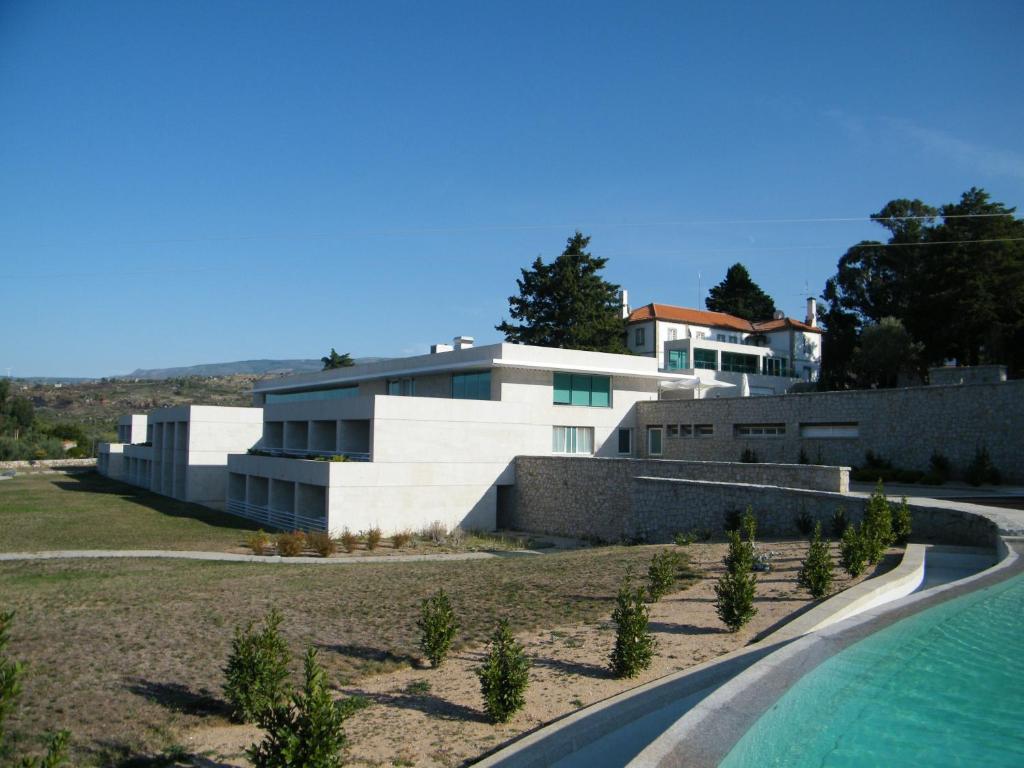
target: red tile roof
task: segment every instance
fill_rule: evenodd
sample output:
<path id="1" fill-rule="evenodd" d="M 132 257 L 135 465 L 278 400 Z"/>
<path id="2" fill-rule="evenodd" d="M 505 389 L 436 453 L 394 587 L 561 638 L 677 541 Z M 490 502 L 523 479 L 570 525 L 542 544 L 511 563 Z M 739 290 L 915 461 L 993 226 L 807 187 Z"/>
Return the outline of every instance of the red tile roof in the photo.
<path id="1" fill-rule="evenodd" d="M 768 332 L 790 328 L 809 332 L 822 333 L 820 328 L 812 327 L 801 321 L 791 318 L 776 319 L 751 323 L 751 322 L 730 314 L 652 303 L 631 311 L 627 320 L 628 324 L 653 320 L 662 320 L 739 331 L 747 333 Z"/>

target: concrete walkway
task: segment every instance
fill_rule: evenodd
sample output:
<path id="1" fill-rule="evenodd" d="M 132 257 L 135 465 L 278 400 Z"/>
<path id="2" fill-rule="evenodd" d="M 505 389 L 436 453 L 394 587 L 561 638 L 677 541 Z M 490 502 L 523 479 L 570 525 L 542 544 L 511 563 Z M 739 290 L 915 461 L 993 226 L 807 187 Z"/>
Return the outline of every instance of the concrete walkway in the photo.
<path id="1" fill-rule="evenodd" d="M 105 558 L 144 558 L 275 564 L 348 565 L 378 563 L 397 563 L 463 560 L 479 560 L 508 557 L 535 556 L 542 553 L 534 550 L 519 550 L 504 552 L 470 552 L 441 554 L 362 556 L 348 558 L 296 557 L 268 556 L 199 551 L 149 550 L 65 550 L 57 551 L 0 553 L 0 561 L 30 561 Z"/>

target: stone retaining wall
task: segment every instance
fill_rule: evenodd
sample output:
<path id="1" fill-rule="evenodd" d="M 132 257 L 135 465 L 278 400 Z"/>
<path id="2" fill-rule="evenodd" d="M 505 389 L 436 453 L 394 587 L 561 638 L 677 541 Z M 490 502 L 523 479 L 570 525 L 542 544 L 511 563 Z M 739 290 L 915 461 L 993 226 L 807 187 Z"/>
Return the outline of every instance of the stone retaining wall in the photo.
<path id="1" fill-rule="evenodd" d="M 83 458 L 79 459 L 46 459 L 26 461 L 0 461 L 0 470 L 8 470 L 10 469 L 32 471 L 30 470 L 69 468 L 76 467 L 95 467 L 97 462 L 96 458 Z"/>

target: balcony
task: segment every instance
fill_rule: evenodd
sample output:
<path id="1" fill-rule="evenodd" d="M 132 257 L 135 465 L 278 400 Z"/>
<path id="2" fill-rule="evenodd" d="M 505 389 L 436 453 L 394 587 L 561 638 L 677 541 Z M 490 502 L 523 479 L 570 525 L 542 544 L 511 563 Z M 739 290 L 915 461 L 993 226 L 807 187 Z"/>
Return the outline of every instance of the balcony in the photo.
<path id="1" fill-rule="evenodd" d="M 370 452 L 323 450 L 292 448 L 258 448 L 248 450 L 248 455 L 284 458 L 331 461 L 335 456 L 344 456 L 347 461 L 370 462 Z"/>
<path id="2" fill-rule="evenodd" d="M 280 530 L 289 531 L 298 530 L 327 532 L 327 522 L 325 517 L 313 517 L 290 511 L 279 510 L 266 506 L 251 504 L 238 500 L 228 500 L 227 505 L 227 512 Z"/>

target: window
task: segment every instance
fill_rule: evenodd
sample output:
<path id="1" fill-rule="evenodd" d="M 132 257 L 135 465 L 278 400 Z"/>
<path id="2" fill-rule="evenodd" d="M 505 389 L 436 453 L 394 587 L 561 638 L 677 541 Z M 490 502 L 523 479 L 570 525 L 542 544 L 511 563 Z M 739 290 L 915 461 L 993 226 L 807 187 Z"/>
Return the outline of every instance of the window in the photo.
<path id="1" fill-rule="evenodd" d="M 300 392 L 282 393 L 266 393 L 264 403 L 269 404 L 281 402 L 333 399 L 340 399 L 357 396 L 359 392 L 357 385 L 337 388 L 313 390 Z"/>
<path id="2" fill-rule="evenodd" d="M 681 438 L 689 438 L 693 436 L 693 429 L 692 425 L 688 424 L 679 424 L 679 434 Z"/>
<path id="3" fill-rule="evenodd" d="M 677 328 L 669 328 L 667 332 L 667 340 L 672 341 L 677 340 Z"/>
<path id="4" fill-rule="evenodd" d="M 859 436 L 859 425 L 855 422 L 847 423 L 832 423 L 800 424 L 800 436 L 806 438 L 855 438 Z"/>
<path id="5" fill-rule="evenodd" d="M 648 455 L 653 456 L 658 456 L 662 455 L 662 440 L 663 430 L 661 426 L 654 427 L 650 426 L 647 428 L 648 448 Z"/>
<path id="6" fill-rule="evenodd" d="M 694 368 L 713 370 L 718 370 L 718 361 L 717 352 L 714 350 L 696 348 L 693 350 L 694 356 Z"/>
<path id="7" fill-rule="evenodd" d="M 634 332 L 634 346 L 641 347 L 645 346 L 645 327 L 637 327 Z"/>
<path id="8" fill-rule="evenodd" d="M 670 370 L 683 369 L 689 368 L 689 355 L 688 350 L 683 349 L 681 350 L 670 350 L 668 358 L 668 367 Z"/>
<path id="9" fill-rule="evenodd" d="M 738 343 L 738 336 L 734 334 L 730 334 L 728 337 L 728 341 L 731 343 Z"/>
<path id="10" fill-rule="evenodd" d="M 597 407 L 611 407 L 610 386 L 610 378 L 606 376 L 593 376 L 554 372 L 553 404 L 573 405 Z"/>
<path id="11" fill-rule="evenodd" d="M 758 360 L 757 356 L 730 352 L 722 352 L 721 357 L 721 370 L 734 372 L 754 374 L 758 372 Z"/>
<path id="12" fill-rule="evenodd" d="M 491 371 L 485 371 L 476 373 L 452 374 L 452 398 L 457 399 L 491 400 Z"/>
<path id="13" fill-rule="evenodd" d="M 593 454 L 593 427 L 554 426 L 552 434 L 552 452 L 556 453 L 577 454 Z"/>
<path id="14" fill-rule="evenodd" d="M 716 340 L 718 341 L 722 341 L 722 342 L 726 341 L 726 335 L 722 333 L 717 333 L 716 336 Z"/>
<path id="15" fill-rule="evenodd" d="M 736 424 L 734 427 L 734 436 L 739 437 L 777 437 L 786 435 L 786 428 L 785 424 Z"/>
<path id="16" fill-rule="evenodd" d="M 765 375 L 774 376 L 787 376 L 787 360 L 783 358 L 764 357 L 762 361 L 762 371 Z"/>
<path id="17" fill-rule="evenodd" d="M 632 454 L 632 430 L 628 428 L 620 428 L 618 431 L 618 454 Z"/>
<path id="18" fill-rule="evenodd" d="M 404 378 L 402 379 L 392 379 L 387 381 L 387 394 L 395 396 L 411 396 L 415 395 L 415 379 L 411 378 Z"/>
<path id="19" fill-rule="evenodd" d="M 711 437 L 714 433 L 714 429 L 713 425 L 707 424 L 696 424 L 693 428 L 696 437 Z"/>
<path id="20" fill-rule="evenodd" d="M 679 424 L 672 424 L 667 426 L 666 431 L 667 431 L 666 438 L 679 438 Z"/>

